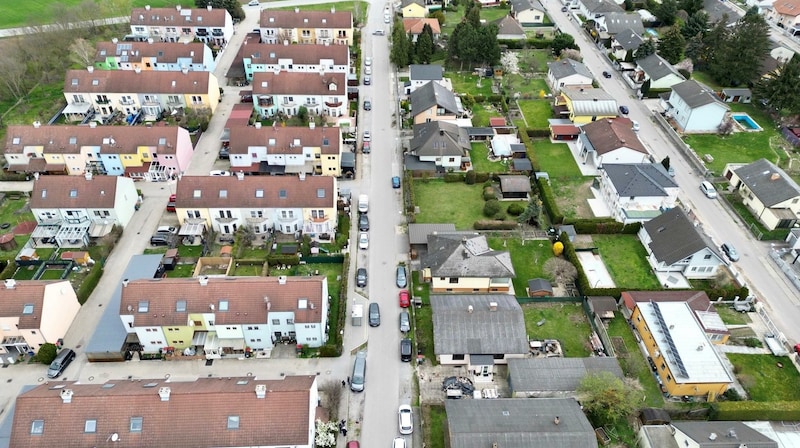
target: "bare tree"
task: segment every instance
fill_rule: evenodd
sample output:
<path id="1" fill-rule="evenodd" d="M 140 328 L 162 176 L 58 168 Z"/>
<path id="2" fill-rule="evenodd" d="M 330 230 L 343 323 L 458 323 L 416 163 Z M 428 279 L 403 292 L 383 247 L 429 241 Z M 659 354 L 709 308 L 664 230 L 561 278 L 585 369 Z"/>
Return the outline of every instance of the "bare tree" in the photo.
<path id="1" fill-rule="evenodd" d="M 0 55 L 0 97 L 9 96 L 17 100 L 22 98 L 28 93 L 28 81 L 26 65 L 21 63 L 14 48 L 6 48 Z"/>
<path id="2" fill-rule="evenodd" d="M 543 269 L 556 283 L 565 283 L 574 281 L 577 277 L 578 273 L 576 267 L 569 261 L 563 258 L 551 258 L 544 264 Z"/>
<path id="3" fill-rule="evenodd" d="M 568 48 L 563 50 L 560 55 L 560 58 L 565 59 L 569 59 L 574 60 L 578 62 L 582 62 L 583 58 L 579 50 L 572 49 Z"/>
<path id="4" fill-rule="evenodd" d="M 338 421 L 338 416 L 339 406 L 341 402 L 343 388 L 340 383 L 332 380 L 329 380 L 319 385 L 319 391 L 324 397 L 324 406 L 328 411 L 329 417 L 331 421 Z"/>
<path id="5" fill-rule="evenodd" d="M 71 53 L 70 55 L 70 59 L 77 64 L 84 66 L 89 66 L 93 64 L 95 53 L 95 48 L 92 43 L 82 38 L 77 38 L 69 48 Z"/>

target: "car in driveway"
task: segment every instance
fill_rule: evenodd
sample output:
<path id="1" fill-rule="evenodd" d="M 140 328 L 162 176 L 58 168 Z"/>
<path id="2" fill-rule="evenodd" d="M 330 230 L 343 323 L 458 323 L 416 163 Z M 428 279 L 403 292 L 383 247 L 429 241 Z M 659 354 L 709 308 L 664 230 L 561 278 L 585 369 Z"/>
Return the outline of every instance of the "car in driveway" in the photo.
<path id="1" fill-rule="evenodd" d="M 714 186 L 710 182 L 706 181 L 701 182 L 701 183 L 699 187 L 706 197 L 710 199 L 714 199 L 717 197 L 717 193 Z"/>
<path id="2" fill-rule="evenodd" d="M 357 269 L 356 280 L 356 285 L 359 287 L 366 287 L 367 283 L 368 276 L 366 268 L 359 268 Z"/>
<path id="3" fill-rule="evenodd" d="M 367 214 L 360 214 L 359 217 L 359 224 L 358 222 L 359 231 L 365 232 L 369 230 L 369 219 Z"/>
<path id="4" fill-rule="evenodd" d="M 219 151 L 218 156 L 219 159 L 223 160 L 227 160 L 230 158 L 229 147 L 230 146 L 222 146 Z"/>
<path id="5" fill-rule="evenodd" d="M 367 233 L 362 231 L 359 235 L 358 248 L 364 250 L 368 249 L 369 245 L 369 237 Z"/>
<path id="6" fill-rule="evenodd" d="M 156 233 L 150 237 L 150 244 L 154 246 L 162 246 L 160 245 L 168 246 L 172 245 L 174 239 L 173 235 L 165 233 Z"/>
<path id="7" fill-rule="evenodd" d="M 402 308 L 406 308 L 409 307 L 410 303 L 409 292 L 406 290 L 401 290 L 398 295 L 399 306 Z"/>
<path id="8" fill-rule="evenodd" d="M 402 362 L 410 362 L 412 354 L 412 344 L 411 339 L 405 338 L 400 341 L 400 357 Z"/>
<path id="9" fill-rule="evenodd" d="M 396 176 L 392 177 L 392 188 L 397 189 L 399 189 L 401 185 L 401 181 L 399 176 Z"/>
<path id="10" fill-rule="evenodd" d="M 170 194 L 166 208 L 167 213 L 168 212 L 175 212 L 176 210 L 176 194 Z"/>
<path id="11" fill-rule="evenodd" d="M 397 287 L 401 288 L 405 288 L 407 285 L 407 276 L 405 267 L 403 265 L 399 265 L 396 270 L 396 283 Z"/>
<path id="12" fill-rule="evenodd" d="M 623 115 L 627 115 L 629 114 L 629 110 L 627 106 L 621 105 L 619 107 L 620 114 L 621 112 Z"/>
<path id="13" fill-rule="evenodd" d="M 721 249 L 725 254 L 731 262 L 737 262 L 740 258 L 738 253 L 735 248 L 731 245 L 727 243 L 722 243 Z"/>
<path id="14" fill-rule="evenodd" d="M 603 71 L 602 74 L 604 78 L 608 78 L 607 79 L 612 77 L 611 73 L 610 73 L 607 71 Z"/>
<path id="15" fill-rule="evenodd" d="M 398 416 L 399 432 L 404 435 L 408 435 L 413 433 L 413 419 L 412 410 L 411 406 L 403 404 L 399 407 L 398 412 Z"/>

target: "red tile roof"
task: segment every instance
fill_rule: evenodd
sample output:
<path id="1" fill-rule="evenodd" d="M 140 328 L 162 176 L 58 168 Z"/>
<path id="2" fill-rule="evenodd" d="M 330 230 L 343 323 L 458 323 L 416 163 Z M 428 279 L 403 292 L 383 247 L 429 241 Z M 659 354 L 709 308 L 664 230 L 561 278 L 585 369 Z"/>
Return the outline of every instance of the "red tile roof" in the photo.
<path id="1" fill-rule="evenodd" d="M 778 0 L 773 3 L 772 7 L 777 13 L 794 17 L 800 15 L 800 0 Z"/>
<path id="2" fill-rule="evenodd" d="M 177 126 L 157 126 L 148 127 L 138 126 L 134 127 L 126 126 L 98 126 L 94 128 L 88 126 L 66 125 L 52 126 L 12 125 L 7 127 L 5 153 L 23 153 L 26 147 L 43 147 L 42 153 L 51 154 L 57 153 L 68 154 L 76 154 L 80 152 L 81 147 L 100 147 L 100 153 L 126 153 L 135 154 L 140 146 L 156 147 L 158 154 L 175 154 L 178 138 L 181 133 L 185 133 L 188 140 L 188 131 Z"/>
<path id="3" fill-rule="evenodd" d="M 6 285 L 0 285 L 0 317 L 19 317 L 18 325 L 20 329 L 36 329 L 40 328 L 45 288 L 48 284 L 57 283 L 53 281 L 13 281 L 13 287 L 9 287 L 9 280 L 6 280 Z M 23 314 L 24 307 L 28 304 L 32 305 L 32 310 L 30 314 Z"/>
<path id="4" fill-rule="evenodd" d="M 332 59 L 334 65 L 348 65 L 349 47 L 345 45 L 319 45 L 315 44 L 293 45 L 258 43 L 258 41 L 251 42 L 248 40 L 240 47 L 239 56 L 250 58 L 253 64 L 277 64 L 280 59 L 291 60 L 293 65 L 318 65 L 322 59 Z"/>
<path id="5" fill-rule="evenodd" d="M 408 34 L 416 35 L 422 33 L 425 24 L 429 24 L 431 28 L 434 35 L 440 34 L 441 32 L 439 23 L 437 19 L 427 18 L 407 18 L 403 20 L 403 24 L 405 32 Z"/>
<path id="6" fill-rule="evenodd" d="M 88 180 L 83 176 L 42 176 L 34 182 L 30 200 L 30 209 L 110 209 L 114 207 L 118 182 L 122 179 L 117 176 L 94 176 Z"/>
<path id="7" fill-rule="evenodd" d="M 254 74 L 252 86 L 254 95 L 292 94 L 303 95 L 318 95 L 341 96 L 346 94 L 346 75 L 342 73 L 327 73 L 323 74 L 313 73 L 283 72 L 277 74 L 260 72 Z"/>
<path id="8" fill-rule="evenodd" d="M 205 44 L 198 42 L 181 43 L 177 42 L 98 42 L 96 45 L 95 62 L 105 62 L 107 58 L 115 56 L 120 57 L 127 56 L 127 62 L 138 62 L 143 58 L 156 58 L 159 63 L 177 62 L 178 58 L 189 58 L 194 63 L 202 63 L 205 49 Z"/>
<path id="9" fill-rule="evenodd" d="M 103 384 L 79 384 L 75 382 L 52 382 L 43 384 L 18 396 L 15 406 L 10 441 L 12 447 L 89 447 L 112 446 L 117 448 L 160 447 L 178 448 L 311 445 L 313 432 L 310 426 L 316 407 L 316 376 L 288 376 L 280 380 L 259 380 L 251 377 L 203 378 L 189 382 L 170 382 L 162 379 L 146 380 L 113 380 Z M 42 434 L 31 435 L 32 423 L 37 420 L 43 421 Z M 131 431 L 131 420 L 135 417 L 141 418 L 141 431 Z M 238 429 L 228 429 L 229 417 L 238 417 Z M 265 386 L 265 398 L 257 398 L 256 386 Z M 95 431 L 86 432 L 87 420 L 95 420 Z M 65 403 L 61 396 L 71 390 L 71 402 Z M 163 401 L 160 395 L 169 387 L 168 400 Z M 116 433 L 116 442 L 110 441 Z"/>
<path id="10" fill-rule="evenodd" d="M 338 127 L 317 127 L 313 129 L 306 127 L 297 127 L 267 126 L 259 129 L 249 126 L 232 129 L 230 137 L 230 154 L 249 154 L 249 148 L 259 146 L 267 147 L 267 154 L 303 154 L 303 147 L 319 147 L 322 154 L 335 155 L 340 154 L 340 131 Z"/>
<path id="11" fill-rule="evenodd" d="M 337 29 L 351 28 L 353 23 L 352 14 L 349 12 L 336 12 L 334 7 L 329 11 L 313 11 L 296 9 L 292 11 L 282 10 L 274 10 L 266 9 L 261 11 L 260 20 L 260 28 L 299 28 L 308 29 L 317 28 L 328 29 L 339 28 Z"/>
<path id="12" fill-rule="evenodd" d="M 711 303 L 707 295 L 704 291 L 685 290 L 665 291 L 626 291 L 621 293 L 621 297 L 623 301 L 629 309 L 633 310 L 633 302 L 686 302 L 694 311 L 707 311 L 711 305 Z"/>
<path id="13" fill-rule="evenodd" d="M 207 285 L 202 285 L 199 278 L 167 278 L 130 281 L 121 291 L 120 315 L 134 315 L 134 326 L 188 325 L 188 313 L 215 313 L 215 325 L 266 323 L 268 312 L 293 312 L 295 323 L 318 323 L 324 321 L 322 301 L 327 285 L 325 277 L 285 277 L 285 284 L 280 284 L 279 277 L 229 277 L 225 278 L 208 278 Z M 138 313 L 139 301 L 149 301 L 147 313 Z M 181 300 L 186 300 L 186 312 L 176 312 L 176 303 Z M 228 311 L 221 311 L 218 303 L 222 300 L 228 300 Z M 305 308 L 300 308 L 300 299 L 305 299 Z M 211 304 L 216 309 L 211 311 Z M 268 297 L 269 305 L 265 303 Z"/>
<path id="14" fill-rule="evenodd" d="M 177 94 L 208 94 L 210 79 L 214 75 L 209 72 L 199 71 L 190 71 L 185 73 L 178 71 L 142 71 L 138 73 L 132 70 L 72 70 L 68 70 L 65 77 L 64 93 L 126 93 Z"/>
<path id="15" fill-rule="evenodd" d="M 203 9 L 179 8 L 134 8 L 131 13 L 130 20 L 130 25 L 155 26 L 194 27 L 224 27 L 226 24 L 226 17 L 230 14 L 224 9 Z"/>
<path id="16" fill-rule="evenodd" d="M 336 206 L 336 180 L 330 176 L 306 176 L 304 180 L 297 176 L 245 176 L 241 180 L 236 176 L 183 176 L 177 183 L 176 192 L 177 196 L 176 207 L 193 209 L 214 208 L 225 208 L 229 209 L 242 208 L 332 208 Z M 220 198 L 220 190 L 227 190 L 226 197 Z M 199 197 L 194 193 L 200 191 Z"/>
<path id="17" fill-rule="evenodd" d="M 632 121 L 627 118 L 622 117 L 618 118 L 609 118 L 603 119 L 583 125 L 582 129 L 591 143 L 597 153 L 601 155 L 623 147 L 626 147 L 645 154 L 649 154 L 647 150 L 639 139 L 636 133 L 632 128 Z"/>

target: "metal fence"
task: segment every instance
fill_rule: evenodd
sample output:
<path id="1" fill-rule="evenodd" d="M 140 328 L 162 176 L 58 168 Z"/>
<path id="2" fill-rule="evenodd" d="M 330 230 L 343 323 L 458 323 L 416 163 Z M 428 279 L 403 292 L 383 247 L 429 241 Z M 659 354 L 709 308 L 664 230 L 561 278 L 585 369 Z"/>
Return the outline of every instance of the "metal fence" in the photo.
<path id="1" fill-rule="evenodd" d="M 782 257 L 786 252 L 785 250 L 770 250 L 769 253 L 770 257 L 775 263 L 783 272 L 786 276 L 797 289 L 800 290 L 800 278 L 797 272 L 793 269 L 792 265 L 786 262 Z"/>
<path id="2" fill-rule="evenodd" d="M 661 114 L 654 112 L 653 115 L 653 121 L 661 127 L 665 134 L 672 142 L 687 162 L 700 174 L 704 177 L 708 177 L 713 174 L 706 168 L 704 163 L 699 158 L 695 152 L 686 144 L 672 127 Z"/>

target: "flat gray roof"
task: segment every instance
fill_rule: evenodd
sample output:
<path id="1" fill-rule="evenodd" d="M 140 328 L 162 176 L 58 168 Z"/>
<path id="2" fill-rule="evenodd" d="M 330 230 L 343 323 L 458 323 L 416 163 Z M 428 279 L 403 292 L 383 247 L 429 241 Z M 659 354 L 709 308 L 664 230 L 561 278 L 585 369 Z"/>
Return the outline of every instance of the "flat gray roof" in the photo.
<path id="1" fill-rule="evenodd" d="M 606 370 L 622 380 L 624 375 L 616 358 L 604 357 L 569 358 L 554 358 L 508 359 L 509 382 L 513 392 L 551 391 L 562 392 L 571 392 L 576 390 L 585 376 Z"/>

